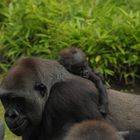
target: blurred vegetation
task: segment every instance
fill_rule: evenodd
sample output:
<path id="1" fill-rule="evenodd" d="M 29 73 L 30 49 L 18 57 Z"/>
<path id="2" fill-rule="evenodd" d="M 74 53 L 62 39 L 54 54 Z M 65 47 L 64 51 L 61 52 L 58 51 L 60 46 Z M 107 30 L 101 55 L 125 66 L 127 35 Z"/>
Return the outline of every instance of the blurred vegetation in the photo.
<path id="1" fill-rule="evenodd" d="M 139 77 L 140 61 L 140 7 L 139 9 L 140 1 L 138 0 L 91 0 L 70 0 L 72 1 L 64 0 L 19 0 L 1 0 L 0 3 L 0 57 L 1 61 L 0 66 L 1 71 L 4 73 L 9 67 L 18 57 L 23 56 L 36 56 L 48 58 L 57 58 L 59 51 L 63 48 L 71 46 L 75 46 L 81 48 L 86 52 L 91 65 L 96 67 L 104 74 L 107 79 L 114 79 L 126 84 L 134 84 Z"/>
<path id="2" fill-rule="evenodd" d="M 139 0 L 70 0 L 72 1 L 64 0 L 0 0 L 0 73 L 4 74 L 10 66 L 14 63 L 16 59 L 22 56 L 37 56 L 47 58 L 58 59 L 58 52 L 65 47 L 74 46 L 78 47 L 82 49 L 87 53 L 88 59 L 92 66 L 94 66 L 103 73 L 108 80 L 116 80 L 120 83 L 121 82 L 127 84 L 135 84 L 136 80 L 140 79 L 140 10 L 139 6 L 140 2 Z M 11 135 L 8 130 L 6 134 L 6 140 L 16 140 L 15 136 Z"/>

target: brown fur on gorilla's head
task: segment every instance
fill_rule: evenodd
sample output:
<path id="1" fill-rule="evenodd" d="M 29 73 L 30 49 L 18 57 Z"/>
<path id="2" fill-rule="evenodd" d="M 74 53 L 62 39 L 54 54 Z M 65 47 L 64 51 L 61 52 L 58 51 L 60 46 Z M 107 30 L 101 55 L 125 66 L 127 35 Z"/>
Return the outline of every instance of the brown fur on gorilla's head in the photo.
<path id="1" fill-rule="evenodd" d="M 9 71 L 7 75 L 2 82 L 1 87 L 9 89 L 15 89 L 13 88 L 23 89 L 23 88 L 25 85 L 25 83 L 29 84 L 29 79 L 33 79 L 34 76 L 35 78 L 35 74 L 36 64 L 33 59 L 29 58 L 31 59 L 20 59 L 17 63 L 16 62 L 13 66 Z"/>
<path id="2" fill-rule="evenodd" d="M 80 123 L 78 123 L 72 126 L 70 130 L 68 132 L 64 140 L 121 140 L 120 136 L 117 134 L 115 128 L 113 128 L 110 124 L 103 120 L 87 120 L 89 121 L 84 121 Z"/>

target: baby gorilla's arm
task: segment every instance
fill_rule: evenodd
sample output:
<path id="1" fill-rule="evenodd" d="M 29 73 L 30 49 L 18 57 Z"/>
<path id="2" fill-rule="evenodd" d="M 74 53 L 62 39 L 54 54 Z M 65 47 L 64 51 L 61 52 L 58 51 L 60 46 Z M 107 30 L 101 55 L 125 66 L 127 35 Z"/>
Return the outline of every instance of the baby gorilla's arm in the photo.
<path id="1" fill-rule="evenodd" d="M 100 111 L 104 117 L 108 114 L 108 95 L 105 87 L 104 86 L 102 79 L 96 74 L 91 70 L 90 71 L 89 78 L 87 78 L 95 83 L 97 88 L 99 92 L 99 98 L 100 108 L 99 106 Z"/>

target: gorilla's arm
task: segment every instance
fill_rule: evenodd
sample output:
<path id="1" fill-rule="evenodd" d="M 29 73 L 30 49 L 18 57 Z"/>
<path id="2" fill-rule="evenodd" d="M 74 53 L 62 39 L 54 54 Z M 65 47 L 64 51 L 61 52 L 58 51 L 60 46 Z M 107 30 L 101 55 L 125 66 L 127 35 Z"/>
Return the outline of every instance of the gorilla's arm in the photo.
<path id="1" fill-rule="evenodd" d="M 109 95 L 109 107 L 110 113 L 108 117 L 109 120 L 120 130 L 128 130 L 132 129 L 132 130 L 136 129 L 140 129 L 140 97 L 139 95 L 135 95 L 124 93 L 118 91 L 112 90 L 110 90 L 108 91 Z"/>

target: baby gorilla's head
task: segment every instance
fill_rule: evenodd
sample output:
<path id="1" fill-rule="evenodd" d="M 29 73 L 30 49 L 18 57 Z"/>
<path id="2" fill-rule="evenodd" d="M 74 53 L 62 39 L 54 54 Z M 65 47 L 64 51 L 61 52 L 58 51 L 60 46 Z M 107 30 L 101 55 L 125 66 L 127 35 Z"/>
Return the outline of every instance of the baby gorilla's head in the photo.
<path id="1" fill-rule="evenodd" d="M 88 62 L 87 62 L 85 53 L 81 50 L 77 48 L 67 48 L 63 50 L 60 53 L 60 63 L 70 72 L 74 74 L 79 75 L 83 77 L 88 78 L 89 74 L 88 67 Z"/>

